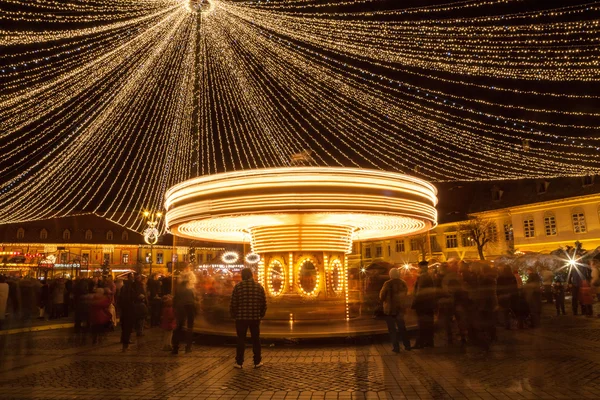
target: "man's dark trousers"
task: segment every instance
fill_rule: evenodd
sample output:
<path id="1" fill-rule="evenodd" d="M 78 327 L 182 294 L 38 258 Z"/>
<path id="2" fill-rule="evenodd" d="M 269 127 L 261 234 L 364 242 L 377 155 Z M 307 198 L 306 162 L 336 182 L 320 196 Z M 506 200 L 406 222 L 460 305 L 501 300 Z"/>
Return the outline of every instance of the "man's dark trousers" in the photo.
<path id="1" fill-rule="evenodd" d="M 179 349 L 179 345 L 184 335 L 184 326 L 187 319 L 187 331 L 185 332 L 186 344 L 186 349 L 189 350 L 191 349 L 193 340 L 193 331 L 195 315 L 195 304 L 184 304 L 183 309 L 177 310 L 177 326 L 174 332 L 173 337 L 173 351 L 177 351 Z"/>
<path id="2" fill-rule="evenodd" d="M 260 332 L 260 320 L 236 320 L 237 343 L 236 360 L 236 364 L 242 365 L 244 361 L 245 343 L 246 335 L 249 328 L 252 340 L 254 358 L 253 359 L 255 365 L 259 364 L 262 360 L 261 355 Z"/>

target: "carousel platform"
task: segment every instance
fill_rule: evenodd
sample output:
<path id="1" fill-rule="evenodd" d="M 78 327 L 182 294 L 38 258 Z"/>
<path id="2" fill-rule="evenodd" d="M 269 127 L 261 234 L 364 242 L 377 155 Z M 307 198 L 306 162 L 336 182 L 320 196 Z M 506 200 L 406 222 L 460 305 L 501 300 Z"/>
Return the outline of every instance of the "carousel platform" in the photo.
<path id="1" fill-rule="evenodd" d="M 261 324 L 261 337 L 271 339 L 307 339 L 353 337 L 380 335 L 387 334 L 387 327 L 385 321 L 368 317 L 358 317 L 348 320 L 303 320 L 294 322 L 279 320 L 263 320 Z M 195 320 L 194 332 L 199 334 L 230 337 L 236 337 L 235 327 L 233 320 L 219 322 L 209 321 L 201 317 Z M 406 317 L 407 330 L 416 329 L 416 317 L 409 313 Z"/>

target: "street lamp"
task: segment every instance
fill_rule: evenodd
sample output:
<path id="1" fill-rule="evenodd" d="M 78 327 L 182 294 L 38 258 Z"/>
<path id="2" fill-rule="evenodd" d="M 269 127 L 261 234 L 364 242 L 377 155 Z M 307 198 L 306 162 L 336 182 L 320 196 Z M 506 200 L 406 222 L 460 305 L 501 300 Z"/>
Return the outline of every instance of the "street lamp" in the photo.
<path id="1" fill-rule="evenodd" d="M 144 211 L 143 215 L 147 220 L 147 224 L 148 226 L 143 232 L 144 239 L 145 243 L 150 245 L 151 249 L 150 258 L 149 275 L 152 276 L 153 252 L 153 247 L 158 241 L 160 233 L 157 227 L 159 221 L 162 216 L 162 212 L 156 212 Z"/>

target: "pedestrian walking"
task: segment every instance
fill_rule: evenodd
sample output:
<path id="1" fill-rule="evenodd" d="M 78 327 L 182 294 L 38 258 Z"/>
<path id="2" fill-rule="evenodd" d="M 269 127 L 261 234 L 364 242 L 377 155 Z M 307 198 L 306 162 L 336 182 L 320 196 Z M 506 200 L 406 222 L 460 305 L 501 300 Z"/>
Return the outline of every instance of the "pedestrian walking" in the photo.
<path id="1" fill-rule="evenodd" d="M 392 351 L 397 353 L 400 351 L 399 342 L 402 341 L 406 351 L 411 351 L 411 344 L 407 332 L 404 318 L 408 288 L 405 281 L 400 278 L 400 271 L 396 268 L 392 268 L 389 273 L 390 279 L 384 283 L 379 295 L 380 300 L 383 304 L 383 308 L 392 346 Z"/>
<path id="2" fill-rule="evenodd" d="M 101 342 L 104 336 L 108 330 L 111 322 L 111 316 L 109 311 L 110 301 L 103 288 L 97 288 L 90 305 L 89 318 L 91 329 L 92 343 L 95 344 L 99 341 Z"/>
<path id="3" fill-rule="evenodd" d="M 176 329 L 173 335 L 173 345 L 172 354 L 178 354 L 179 349 L 179 345 L 183 338 L 184 334 L 184 326 L 188 326 L 185 332 L 185 339 L 186 343 L 185 352 L 187 353 L 191 352 L 192 348 L 193 334 L 193 329 L 196 309 L 195 304 L 195 292 L 191 288 L 188 281 L 182 280 L 177 286 L 173 302 L 174 302 L 175 313 L 177 321 Z"/>
<path id="4" fill-rule="evenodd" d="M 418 336 L 414 348 L 417 349 L 434 346 L 434 315 L 436 302 L 435 289 L 433 280 L 428 273 L 428 261 L 421 261 L 419 264 L 420 274 L 415 285 L 413 307 L 416 311 L 418 319 Z"/>
<path id="5" fill-rule="evenodd" d="M 7 306 L 9 294 L 9 286 L 6 282 L 6 278 L 4 276 L 0 276 L 0 329 L 2 329 L 5 319 L 7 310 Z"/>
<path id="6" fill-rule="evenodd" d="M 557 316 L 559 316 L 562 311 L 562 315 L 565 315 L 565 288 L 560 280 L 556 280 L 553 285 L 553 293 L 554 301 L 556 309 Z"/>
<path id="7" fill-rule="evenodd" d="M 161 328 L 163 329 L 163 350 L 167 351 L 171 351 L 173 349 L 172 342 L 173 336 L 173 332 L 177 325 L 174 311 L 173 306 L 173 299 L 171 295 L 163 296 L 161 324 Z"/>
<path id="8" fill-rule="evenodd" d="M 135 322 L 135 307 L 134 309 L 135 300 L 139 294 L 136 291 L 134 285 L 134 278 L 132 273 L 127 275 L 127 279 L 124 283 L 120 291 L 119 300 L 120 309 L 121 313 L 120 317 L 121 327 L 121 342 L 123 351 L 126 351 L 131 343 L 130 338 Z"/>
<path id="9" fill-rule="evenodd" d="M 230 313 L 232 318 L 235 319 L 237 338 L 236 360 L 233 367 L 242 368 L 244 360 L 245 346 L 245 340 L 249 328 L 253 346 L 253 359 L 255 368 L 259 368 L 263 366 L 261 354 L 260 333 L 260 321 L 265 315 L 267 308 L 266 298 L 264 288 L 259 284 L 253 280 L 252 270 L 248 268 L 244 268 L 241 273 L 242 279 L 234 288 L 232 293 L 230 305 Z"/>
<path id="10" fill-rule="evenodd" d="M 497 301 L 502 311 L 501 313 L 503 317 L 502 322 L 507 330 L 511 329 L 511 318 L 513 317 L 517 318 L 518 296 L 518 284 L 510 266 L 507 265 L 503 267 L 497 281 Z"/>
<path id="11" fill-rule="evenodd" d="M 145 302 L 145 297 L 143 294 L 139 294 L 134 304 L 135 322 L 136 336 L 140 337 L 144 335 L 143 331 L 147 316 L 148 316 L 148 308 Z"/>
<path id="12" fill-rule="evenodd" d="M 542 301 L 541 280 L 537 272 L 530 268 L 528 270 L 528 278 L 523 288 L 524 296 L 528 307 L 531 320 L 531 327 L 534 328 L 539 327 L 541 321 L 542 305 Z"/>

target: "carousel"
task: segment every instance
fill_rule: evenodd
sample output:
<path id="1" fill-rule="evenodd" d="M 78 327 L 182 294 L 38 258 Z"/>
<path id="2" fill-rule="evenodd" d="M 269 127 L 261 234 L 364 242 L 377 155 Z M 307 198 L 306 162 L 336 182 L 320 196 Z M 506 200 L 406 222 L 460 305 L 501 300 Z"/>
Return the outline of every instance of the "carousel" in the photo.
<path id="1" fill-rule="evenodd" d="M 224 243 L 248 244 L 249 252 L 242 257 L 243 265 L 254 267 L 256 280 L 265 287 L 269 302 L 266 320 L 320 326 L 334 321 L 351 322 L 358 316 L 361 298 L 356 275 L 348 268 L 348 256 L 352 253 L 353 241 L 390 238 L 427 231 L 436 225 L 436 188 L 428 182 L 403 174 L 367 169 L 308 167 L 292 167 L 239 171 L 199 177 L 181 183 L 169 189 L 166 194 L 166 222 L 172 234 L 187 238 Z M 235 271 L 219 272 L 220 277 L 203 270 L 202 281 L 211 281 L 228 274 L 234 281 Z M 227 306 L 229 293 L 220 292 L 222 299 L 207 302 Z M 209 316 L 214 311 L 224 317 L 227 310 L 206 310 Z"/>

